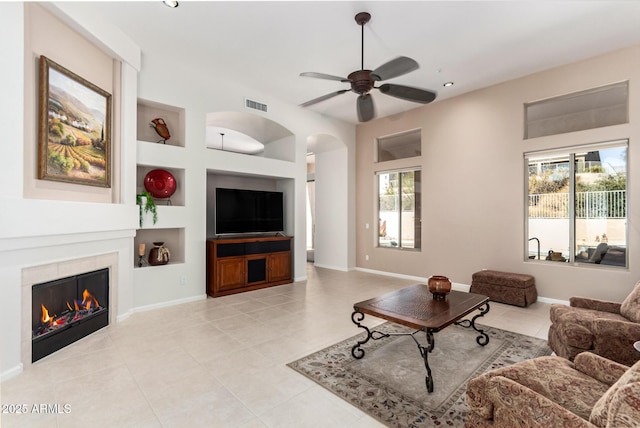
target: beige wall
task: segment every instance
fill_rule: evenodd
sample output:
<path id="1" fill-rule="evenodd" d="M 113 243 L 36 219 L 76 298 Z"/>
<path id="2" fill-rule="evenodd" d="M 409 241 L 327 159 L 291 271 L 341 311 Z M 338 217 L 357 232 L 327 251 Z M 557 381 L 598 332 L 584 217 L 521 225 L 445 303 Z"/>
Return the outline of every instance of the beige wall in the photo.
<path id="1" fill-rule="evenodd" d="M 539 296 L 564 301 L 575 294 L 621 301 L 640 277 L 640 265 L 633 256 L 640 246 L 640 202 L 633 197 L 635 188 L 640 185 L 640 179 L 634 179 L 640 167 L 640 150 L 636 149 L 640 139 L 640 84 L 640 45 L 581 62 L 546 71 L 429 105 L 395 116 L 359 125 L 357 129 L 357 217 L 356 264 L 358 268 L 422 277 L 438 274 L 449 276 L 455 282 L 470 284 L 472 273 L 484 268 L 527 273 L 535 275 Z M 630 139 L 629 158 L 630 196 L 629 241 L 630 269 L 601 268 L 525 261 L 524 175 L 523 152 L 599 142 L 626 138 Z M 630 123 L 602 128 L 528 140 L 523 140 L 523 103 L 599 86 L 630 79 Z M 423 204 L 422 251 L 413 251 L 375 247 L 376 224 L 374 171 L 409 166 L 421 167 L 423 172 Z M 405 131 L 422 128 L 422 157 L 413 159 L 374 164 L 374 144 L 377 137 Z"/>
<path id="2" fill-rule="evenodd" d="M 24 197 L 29 198 L 110 203 L 119 202 L 120 166 L 120 140 L 119 113 L 120 63 L 105 53 L 42 7 L 36 4 L 25 4 L 25 79 L 29 84 L 25 85 L 25 100 Z M 45 56 L 74 73 L 112 94 L 113 104 L 112 118 L 111 179 L 111 188 L 104 188 L 64 183 L 37 179 L 38 171 L 38 141 L 39 59 L 41 55 Z"/>

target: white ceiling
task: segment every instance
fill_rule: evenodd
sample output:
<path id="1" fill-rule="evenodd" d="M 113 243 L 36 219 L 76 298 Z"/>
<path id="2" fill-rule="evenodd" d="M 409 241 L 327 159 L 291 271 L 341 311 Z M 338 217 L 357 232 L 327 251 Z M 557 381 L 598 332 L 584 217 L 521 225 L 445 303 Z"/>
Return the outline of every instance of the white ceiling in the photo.
<path id="1" fill-rule="evenodd" d="M 351 72 L 360 69 L 361 30 L 354 20 L 356 13 L 363 11 L 371 13 L 372 19 L 364 28 L 364 66 L 371 70 L 400 55 L 411 57 L 420 64 L 420 69 L 388 81 L 437 91 L 440 100 L 563 64 L 570 63 L 616 49 L 640 43 L 640 1 L 609 1 L 369 1 L 240 1 L 222 2 L 182 1 L 177 9 L 169 9 L 160 1 L 128 2 L 71 2 L 64 7 L 81 9 L 122 29 L 142 48 L 143 56 L 147 53 L 156 53 L 171 61 L 180 61 L 187 67 L 200 68 L 217 81 L 229 79 L 242 83 L 247 89 L 245 96 L 252 98 L 252 89 L 264 92 L 296 105 L 336 90 L 349 88 L 347 83 L 301 77 L 300 72 L 313 71 L 345 77 Z M 348 92 L 332 99 L 306 108 L 356 124 L 356 94 Z M 372 91 L 378 118 L 420 106 Z M 442 86 L 448 80 L 456 83 L 450 89 Z"/>

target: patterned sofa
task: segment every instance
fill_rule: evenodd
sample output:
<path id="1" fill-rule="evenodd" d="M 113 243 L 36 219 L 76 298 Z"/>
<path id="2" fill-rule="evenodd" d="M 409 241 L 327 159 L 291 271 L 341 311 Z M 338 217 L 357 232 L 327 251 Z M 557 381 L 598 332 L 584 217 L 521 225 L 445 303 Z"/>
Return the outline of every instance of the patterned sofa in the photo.
<path id="1" fill-rule="evenodd" d="M 555 356 L 540 357 L 492 370 L 469 381 L 466 391 L 466 400 L 470 410 L 465 423 L 466 428 L 489 427 L 591 427 L 610 428 L 637 427 L 640 422 L 640 362 L 630 367 L 612 361 L 589 352 L 578 354 L 574 362 Z"/>
<path id="2" fill-rule="evenodd" d="M 572 360 L 581 352 L 589 351 L 626 365 L 631 365 L 640 359 L 640 355 L 633 347 L 634 342 L 640 341 L 640 282 L 638 282 L 627 298 L 621 303 L 602 301 L 573 296 L 570 300 L 570 306 L 555 304 L 551 306 L 550 313 L 551 325 L 549 329 L 548 338 L 549 347 L 559 356 Z"/>

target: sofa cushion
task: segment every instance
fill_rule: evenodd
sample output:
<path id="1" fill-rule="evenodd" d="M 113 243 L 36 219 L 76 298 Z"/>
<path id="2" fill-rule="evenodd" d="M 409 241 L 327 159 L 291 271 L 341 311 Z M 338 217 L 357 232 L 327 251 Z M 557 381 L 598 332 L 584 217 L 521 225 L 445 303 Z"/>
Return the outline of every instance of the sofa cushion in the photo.
<path id="1" fill-rule="evenodd" d="M 472 410 L 486 419 L 492 418 L 494 409 L 493 404 L 485 394 L 489 380 L 497 376 L 502 376 L 530 389 L 575 414 L 587 420 L 595 403 L 609 389 L 607 385 L 575 369 L 573 363 L 561 357 L 548 356 L 520 362 L 511 366 L 495 369 L 470 380 L 467 386 L 467 402 Z"/>
<path id="2" fill-rule="evenodd" d="M 626 248 L 622 247 L 609 247 L 607 251 L 602 258 L 600 264 L 604 265 L 621 266 L 626 266 Z"/>
<path id="3" fill-rule="evenodd" d="M 594 263 L 600 263 L 601 260 L 603 256 L 607 251 L 608 247 L 608 243 L 599 243 L 592 255 L 590 256 L 589 261 L 589 262 Z"/>
<path id="4" fill-rule="evenodd" d="M 620 310 L 621 315 L 634 322 L 640 323 L 640 280 L 635 286 L 631 293 L 627 297 L 622 303 Z"/>
<path id="5" fill-rule="evenodd" d="M 632 382 L 619 389 L 614 395 L 612 402 L 608 409 L 607 426 L 619 428 L 624 427 L 637 427 L 640 420 L 640 382 Z"/>
<path id="6" fill-rule="evenodd" d="M 620 309 L 621 303 L 617 302 L 598 300 L 582 297 L 575 296 L 570 298 L 569 302 L 571 307 L 574 307 L 586 309 L 590 309 L 602 312 L 608 312 L 618 314 L 620 313 Z"/>
<path id="7" fill-rule="evenodd" d="M 593 349 L 594 334 L 595 332 L 594 324 L 596 320 L 606 319 L 610 320 L 629 321 L 621 315 L 608 312 L 604 312 L 588 309 L 570 307 L 565 305 L 553 304 L 550 310 L 550 319 L 558 333 L 566 344 L 576 348 L 588 350 Z"/>
<path id="8" fill-rule="evenodd" d="M 590 422 L 600 427 L 606 427 L 610 410 L 615 411 L 617 407 L 622 403 L 619 402 L 625 400 L 624 393 L 618 394 L 618 391 L 633 383 L 640 382 L 640 360 L 627 370 L 614 385 L 609 388 L 595 404 L 589 418 Z"/>
<path id="9" fill-rule="evenodd" d="M 621 364 L 591 352 L 582 352 L 575 357 L 574 364 L 575 368 L 585 374 L 609 386 L 609 387 L 619 380 L 621 376 L 625 374 L 629 370 L 629 366 Z"/>

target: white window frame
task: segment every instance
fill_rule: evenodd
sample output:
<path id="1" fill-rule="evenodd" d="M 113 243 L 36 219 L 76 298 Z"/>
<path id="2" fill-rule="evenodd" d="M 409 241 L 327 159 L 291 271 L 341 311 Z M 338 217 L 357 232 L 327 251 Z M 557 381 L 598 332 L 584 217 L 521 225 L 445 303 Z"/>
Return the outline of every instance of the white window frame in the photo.
<path id="1" fill-rule="evenodd" d="M 629 200 L 631 193 L 629 189 L 629 139 L 624 139 L 570 147 L 565 147 L 551 150 L 533 151 L 524 153 L 524 219 L 525 223 L 524 250 L 524 261 L 538 261 L 529 258 L 530 246 L 530 241 L 536 237 L 529 237 L 529 164 L 531 159 L 551 157 L 555 156 L 569 156 L 569 212 L 568 216 L 569 224 L 569 254 L 568 265 L 575 266 L 597 266 L 629 269 Z M 627 178 L 626 182 L 625 233 L 625 266 L 617 266 L 581 263 L 576 261 L 576 210 L 575 206 L 576 196 L 576 185 L 575 157 L 576 153 L 604 150 L 623 146 L 627 152 L 625 171 Z M 539 259 L 544 260 L 547 255 L 544 250 Z"/>
<path id="2" fill-rule="evenodd" d="M 421 225 L 422 219 L 422 199 L 421 195 L 422 167 L 412 167 L 397 169 L 381 170 L 375 172 L 376 206 L 375 213 L 378 220 L 375 232 L 375 245 L 377 248 L 392 249 L 397 249 L 405 251 L 421 251 L 421 237 L 422 229 Z M 388 245 L 380 245 L 380 221 L 381 217 L 380 206 L 380 176 L 388 174 L 401 174 L 407 172 L 419 172 L 421 179 L 417 182 L 421 185 L 419 194 L 414 201 L 415 206 L 413 227 L 414 231 L 414 247 L 406 247 L 402 245 L 402 236 L 398 238 L 398 246 Z M 402 204 L 400 201 L 400 209 L 398 212 L 398 229 L 400 234 L 402 234 Z M 414 193 L 416 191 L 414 182 Z"/>

